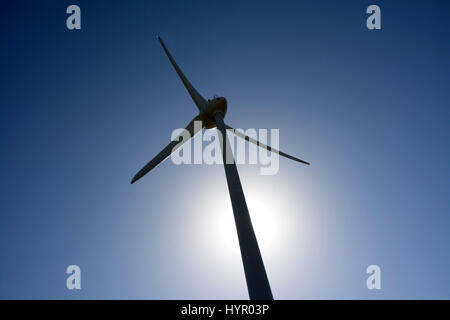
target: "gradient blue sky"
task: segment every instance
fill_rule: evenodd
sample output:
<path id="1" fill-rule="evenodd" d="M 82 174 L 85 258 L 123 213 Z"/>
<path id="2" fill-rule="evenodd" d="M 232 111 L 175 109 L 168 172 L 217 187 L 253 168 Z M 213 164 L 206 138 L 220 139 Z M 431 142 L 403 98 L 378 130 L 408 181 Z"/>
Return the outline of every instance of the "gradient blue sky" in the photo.
<path id="1" fill-rule="evenodd" d="M 168 142 L 173 129 L 185 126 L 197 111 L 155 38 L 159 33 L 189 78 L 204 96 L 223 95 L 229 100 L 227 123 L 239 128 L 279 128 L 281 149 L 313 163 L 308 167 L 280 158 L 280 172 L 274 176 L 261 176 L 257 165 L 238 165 L 253 220 L 268 221 L 278 228 L 269 240 L 263 240 L 270 231 L 255 227 L 275 299 L 355 298 L 359 299 L 426 298 L 450 298 L 450 170 L 449 53 L 448 1 L 228 1 L 2 1 L 0 5 L 0 221 L 0 298 L 247 299 L 247 294 L 223 166 L 176 166 L 168 160 L 136 184 L 130 185 L 130 178 Z M 65 268 L 72 263 L 82 267 L 82 291 L 67 291 Z M 65 26 L 67 5 L 78 4 L 82 11 L 82 31 L 68 31 Z M 366 30 L 366 7 L 377 3 L 382 9 L 382 31 Z M 366 289 L 366 268 L 375 263 L 382 269 L 382 290 Z"/>

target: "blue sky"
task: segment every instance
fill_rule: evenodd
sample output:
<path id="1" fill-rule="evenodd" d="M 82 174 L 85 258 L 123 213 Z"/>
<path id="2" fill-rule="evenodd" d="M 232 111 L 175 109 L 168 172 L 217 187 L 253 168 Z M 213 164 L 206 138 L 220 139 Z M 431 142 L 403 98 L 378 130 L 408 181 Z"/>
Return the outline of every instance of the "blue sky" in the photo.
<path id="1" fill-rule="evenodd" d="M 280 149 L 311 162 L 309 167 L 280 158 L 280 172 L 273 176 L 260 176 L 258 165 L 238 165 L 240 174 L 275 299 L 411 299 L 450 298 L 450 220 L 449 82 L 448 5 L 445 1 L 295 1 L 3 1 L 0 5 L 0 79 L 2 90 L 0 97 L 0 298 L 77 299 L 111 298 L 116 299 L 247 299 L 247 294 L 223 166 L 175 165 L 167 160 L 133 186 L 129 182 L 133 175 L 168 143 L 173 129 L 183 127 L 196 115 L 196 108 L 170 65 L 155 36 L 161 35 L 185 73 L 203 96 L 224 95 L 228 101 L 226 122 L 237 128 L 280 128 Z M 370 31 L 365 27 L 366 8 L 373 3 L 381 6 L 382 30 Z M 81 266 L 82 290 L 67 291 L 65 268 L 72 263 Z M 65 25 L 67 7 L 73 3 L 81 7 L 82 30 L 69 32 Z M 382 290 L 367 290 L 365 268 L 374 263 L 382 268 Z"/>

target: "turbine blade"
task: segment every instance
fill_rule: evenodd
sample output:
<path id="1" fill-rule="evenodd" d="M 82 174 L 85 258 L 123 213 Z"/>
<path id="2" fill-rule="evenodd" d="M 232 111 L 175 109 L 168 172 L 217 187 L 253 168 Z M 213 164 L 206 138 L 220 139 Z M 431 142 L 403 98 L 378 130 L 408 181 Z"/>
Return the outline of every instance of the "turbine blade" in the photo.
<path id="1" fill-rule="evenodd" d="M 254 230 L 252 224 L 242 187 L 236 165 L 234 161 L 228 162 L 228 158 L 232 158 L 233 156 L 226 132 L 226 127 L 223 121 L 223 117 L 220 112 L 216 112 L 214 116 L 218 130 L 222 133 L 221 147 L 226 177 L 230 196 L 234 215 L 240 248 L 249 295 L 251 300 L 273 300 L 273 297 L 268 279 Z"/>
<path id="2" fill-rule="evenodd" d="M 233 133 L 238 136 L 261 147 L 267 149 L 267 150 L 278 154 L 292 160 L 308 165 L 310 165 L 310 163 L 300 159 L 292 156 L 276 149 L 266 145 L 262 143 L 257 140 L 253 139 L 252 138 L 233 128 L 227 125 L 226 124 L 226 128 L 232 130 Z"/>
<path id="3" fill-rule="evenodd" d="M 203 111 L 205 104 L 206 106 L 206 101 L 197 91 L 185 76 L 175 61 L 167 48 L 164 43 L 161 37 L 158 36 L 158 40 L 159 40 L 163 48 L 171 63 L 190 95 L 193 100 L 200 111 Z"/>
<path id="4" fill-rule="evenodd" d="M 166 159 L 175 151 L 191 138 L 199 131 L 203 128 L 203 123 L 200 125 L 195 125 L 194 121 L 195 122 L 200 122 L 201 120 L 199 116 L 197 116 L 187 125 L 186 129 L 190 134 L 190 138 L 179 141 L 182 139 L 182 135 L 180 135 L 172 141 L 157 155 L 140 170 L 132 179 L 131 184 L 132 184 L 141 178 L 151 170 L 159 164 Z"/>

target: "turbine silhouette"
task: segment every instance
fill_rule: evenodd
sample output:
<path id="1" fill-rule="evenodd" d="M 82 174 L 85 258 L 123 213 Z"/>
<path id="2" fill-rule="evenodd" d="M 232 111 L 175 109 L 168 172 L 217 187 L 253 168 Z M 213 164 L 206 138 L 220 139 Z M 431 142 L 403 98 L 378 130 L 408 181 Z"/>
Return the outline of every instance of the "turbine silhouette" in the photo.
<path id="1" fill-rule="evenodd" d="M 224 123 L 224 118 L 227 111 L 227 102 L 225 98 L 221 97 L 205 100 L 196 90 L 185 76 L 175 61 L 161 38 L 158 36 L 160 42 L 171 63 L 199 110 L 199 114 L 191 120 L 186 129 L 189 133 L 191 138 L 199 131 L 203 128 L 208 129 L 216 127 L 220 131 L 222 156 L 235 220 L 240 248 L 249 295 L 251 300 L 272 300 L 273 297 L 256 237 L 254 232 L 241 183 L 226 132 L 228 129 L 238 136 L 263 148 L 304 164 L 309 165 L 309 163 L 275 149 L 247 136 Z M 132 184 L 141 178 L 160 163 L 170 156 L 170 155 L 189 139 L 184 139 L 181 135 L 172 141 L 134 176 L 131 182 Z M 201 121 L 202 126 L 195 126 L 194 121 Z"/>

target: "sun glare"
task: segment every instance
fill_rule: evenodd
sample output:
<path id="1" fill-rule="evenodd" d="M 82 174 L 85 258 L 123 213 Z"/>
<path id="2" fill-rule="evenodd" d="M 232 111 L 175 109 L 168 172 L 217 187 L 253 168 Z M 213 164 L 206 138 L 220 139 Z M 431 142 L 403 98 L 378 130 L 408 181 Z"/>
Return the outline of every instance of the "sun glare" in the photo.
<path id="1" fill-rule="evenodd" d="M 286 249 L 290 249 L 294 244 L 299 242 L 298 236 L 302 234 L 303 225 L 301 220 L 302 216 L 301 208 L 297 208 L 294 212 L 287 204 L 293 201 L 293 195 L 280 189 L 276 193 L 270 191 L 277 190 L 276 187 L 260 188 L 257 181 L 251 187 L 244 191 L 253 226 L 258 242 L 261 251 L 264 257 L 276 259 L 281 259 L 285 254 Z M 218 253 L 225 256 L 230 255 L 240 257 L 240 253 L 235 222 L 227 188 L 225 193 L 214 199 L 215 207 L 214 211 L 209 213 L 207 218 L 203 223 L 208 224 L 207 227 L 210 232 L 210 243 L 215 245 Z"/>
<path id="2" fill-rule="evenodd" d="M 185 267 L 189 266 L 189 273 L 193 278 L 198 277 L 204 279 L 205 284 L 198 284 L 200 291 L 209 290 L 207 285 L 208 281 L 222 281 L 221 287 L 232 291 L 244 281 L 242 261 L 233 212 L 227 186 L 218 174 L 217 182 L 209 180 L 201 189 L 196 190 L 195 194 L 208 194 L 208 203 L 193 202 L 190 197 L 189 202 L 192 206 L 189 215 L 183 217 L 183 221 L 180 226 L 180 235 L 185 247 Z M 243 187 L 253 226 L 266 269 L 273 283 L 281 283 L 286 280 L 285 275 L 294 273 L 300 256 L 303 261 L 310 252 L 311 246 L 311 222 L 308 213 L 307 203 L 286 183 L 282 184 L 274 179 L 270 183 L 262 183 L 263 178 L 254 178 L 250 175 L 242 174 L 246 182 Z"/>
<path id="3" fill-rule="evenodd" d="M 247 202 L 251 217 L 252 222 L 258 241 L 260 248 L 264 248 L 265 251 L 271 251 L 272 249 L 276 249 L 280 241 L 276 240 L 280 238 L 279 231 L 279 222 L 276 216 L 276 212 L 270 204 L 264 203 L 264 199 L 253 197 L 248 197 Z M 216 214 L 215 225 L 211 226 L 217 230 L 217 239 L 225 250 L 232 252 L 239 252 L 239 248 L 235 240 L 237 236 L 233 213 L 227 205 L 222 205 Z"/>

